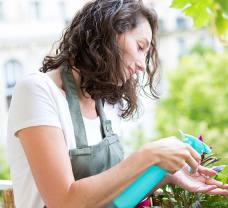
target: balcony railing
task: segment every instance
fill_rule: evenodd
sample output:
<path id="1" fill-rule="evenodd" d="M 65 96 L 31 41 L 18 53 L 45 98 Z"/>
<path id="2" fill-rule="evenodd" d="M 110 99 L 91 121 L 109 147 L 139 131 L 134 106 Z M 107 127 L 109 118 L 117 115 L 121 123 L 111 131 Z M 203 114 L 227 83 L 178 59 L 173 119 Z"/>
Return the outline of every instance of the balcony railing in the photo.
<path id="1" fill-rule="evenodd" d="M 0 180 L 0 191 L 2 192 L 3 200 L 3 207 L 6 208 L 15 208 L 14 201 L 12 186 L 12 181 L 8 180 Z"/>

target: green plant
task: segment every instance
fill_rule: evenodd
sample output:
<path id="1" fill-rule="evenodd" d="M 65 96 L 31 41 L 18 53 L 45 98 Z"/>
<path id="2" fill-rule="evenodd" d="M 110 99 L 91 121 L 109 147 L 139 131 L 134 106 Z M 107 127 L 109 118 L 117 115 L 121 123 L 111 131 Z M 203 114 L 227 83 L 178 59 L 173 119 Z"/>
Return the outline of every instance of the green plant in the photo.
<path id="1" fill-rule="evenodd" d="M 215 179 L 220 181 L 224 184 L 228 184 L 228 166 L 224 165 L 223 169 L 216 175 Z"/>
<path id="2" fill-rule="evenodd" d="M 228 44 L 227 36 L 228 32 L 228 1 L 224 0 L 172 0 L 172 2 L 171 7 L 177 9 L 181 9 L 184 14 L 184 15 L 189 16 L 192 18 L 194 25 L 195 28 L 202 28 L 200 27 L 208 26 L 210 32 L 217 35 L 224 43 Z"/>
<path id="3" fill-rule="evenodd" d="M 208 51 L 201 48 L 199 54 L 198 49 L 181 58 L 177 67 L 175 70 L 173 70 L 164 77 L 167 81 L 167 95 L 162 98 L 161 99 L 156 108 L 156 114 L 155 127 L 157 135 L 157 138 L 160 138 L 172 135 L 177 135 L 177 129 L 181 129 L 186 132 L 189 132 L 193 135 L 197 135 L 203 133 L 207 141 L 208 145 L 216 147 L 215 154 L 222 159 L 217 163 L 222 164 L 228 164 L 228 144 L 226 140 L 228 137 L 228 116 L 227 112 L 228 100 L 228 91 L 227 84 L 228 72 L 227 68 L 228 64 L 228 54 L 226 51 L 223 53 L 217 53 L 210 50 Z"/>
<path id="4" fill-rule="evenodd" d="M 214 154 L 205 156 L 204 160 L 202 161 L 204 166 L 212 167 L 214 165 L 228 164 L 228 144 L 226 140 L 228 137 L 228 116 L 227 112 L 228 100 L 228 91 L 227 84 L 228 72 L 227 68 L 228 62 L 228 54 L 226 50 L 222 53 L 217 53 L 211 49 L 206 48 L 198 44 L 190 53 L 180 59 L 177 68 L 166 75 L 167 83 L 167 94 L 159 102 L 156 109 L 156 118 L 155 122 L 157 137 L 160 138 L 172 135 L 177 135 L 177 129 L 181 129 L 194 135 L 204 134 L 207 139 L 207 145 L 215 147 Z M 162 189 L 165 195 L 158 197 L 163 207 L 177 208 L 186 207 L 203 207 L 207 208 L 214 207 L 223 208 L 228 207 L 228 197 L 209 195 L 198 193 L 190 193 L 174 185 L 165 185 Z M 216 179 L 227 183 L 227 172 L 225 167 L 224 172 L 219 173 Z"/>
<path id="5" fill-rule="evenodd" d="M 185 190 L 175 185 L 164 185 L 161 189 L 163 190 L 163 194 L 158 197 L 158 199 L 160 203 L 163 208 L 195 208 L 206 207 L 204 208 L 213 207 L 224 208 L 228 206 L 228 201 L 227 197 L 221 196 L 211 195 L 207 195 L 203 193 L 192 193 Z M 213 154 L 210 154 L 210 155 L 203 157 L 201 164 L 202 165 L 206 167 L 211 167 L 215 165 L 219 159 Z M 220 172 L 215 178 L 219 175 L 221 181 L 226 182 L 226 177 L 225 173 L 228 170 L 226 169 L 228 166 L 223 170 L 224 172 Z"/>

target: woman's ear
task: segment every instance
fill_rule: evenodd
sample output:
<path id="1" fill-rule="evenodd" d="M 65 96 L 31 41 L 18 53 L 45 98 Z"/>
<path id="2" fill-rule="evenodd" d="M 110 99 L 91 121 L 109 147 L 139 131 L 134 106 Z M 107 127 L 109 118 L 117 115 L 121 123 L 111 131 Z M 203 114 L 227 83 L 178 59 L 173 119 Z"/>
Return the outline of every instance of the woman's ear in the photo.
<path id="1" fill-rule="evenodd" d="M 125 37 L 126 37 L 124 33 L 122 34 L 117 34 L 116 36 L 116 40 L 118 47 L 122 50 L 124 50 L 125 44 Z"/>

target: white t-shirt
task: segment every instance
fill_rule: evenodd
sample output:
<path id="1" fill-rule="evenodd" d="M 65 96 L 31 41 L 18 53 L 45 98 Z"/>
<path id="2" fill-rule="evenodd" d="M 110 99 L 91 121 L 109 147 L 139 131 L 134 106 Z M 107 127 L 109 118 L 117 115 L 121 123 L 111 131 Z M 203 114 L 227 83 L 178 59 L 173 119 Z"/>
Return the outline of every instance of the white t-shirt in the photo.
<path id="1" fill-rule="evenodd" d="M 63 131 L 68 149 L 76 148 L 73 126 L 70 113 L 66 99 L 54 82 L 48 75 L 40 72 L 36 72 L 28 75 L 16 85 L 13 95 L 9 111 L 7 135 L 7 152 L 10 169 L 11 179 L 13 183 L 14 199 L 17 208 L 41 208 L 45 205 L 38 191 L 26 157 L 18 137 L 14 134 L 19 130 L 27 127 L 45 125 L 54 126 L 62 129 Z M 98 116 L 96 119 L 90 119 L 83 117 L 88 143 L 90 145 L 98 144 L 101 140 L 100 125 L 100 120 Z M 120 125 L 121 119 L 118 115 L 118 105 L 113 106 L 105 103 L 104 108 L 107 118 L 112 121 L 113 130 L 116 134 L 120 134 Z"/>

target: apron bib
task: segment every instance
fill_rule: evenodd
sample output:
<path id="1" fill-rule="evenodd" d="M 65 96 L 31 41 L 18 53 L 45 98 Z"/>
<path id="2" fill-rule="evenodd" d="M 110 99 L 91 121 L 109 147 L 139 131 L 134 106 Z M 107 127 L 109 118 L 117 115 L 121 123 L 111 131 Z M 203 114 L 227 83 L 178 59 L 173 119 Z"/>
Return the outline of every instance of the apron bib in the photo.
<path id="1" fill-rule="evenodd" d="M 75 85 L 75 81 L 73 76 L 73 72 L 67 67 L 62 66 L 61 71 L 61 77 L 66 94 L 66 99 L 67 99 L 70 112 L 73 124 L 76 146 L 76 148 L 69 150 L 69 154 L 71 162 L 73 172 L 75 180 L 87 177 L 98 174 L 110 168 L 120 162 L 124 157 L 124 152 L 121 144 L 120 143 L 118 135 L 113 132 L 112 128 L 111 121 L 107 119 L 103 107 L 102 99 L 96 100 L 96 107 L 97 113 L 100 119 L 102 140 L 101 142 L 95 145 L 89 146 L 87 140 L 85 128 L 80 108 L 79 101 Z M 106 207 L 113 207 L 112 203 Z"/>

